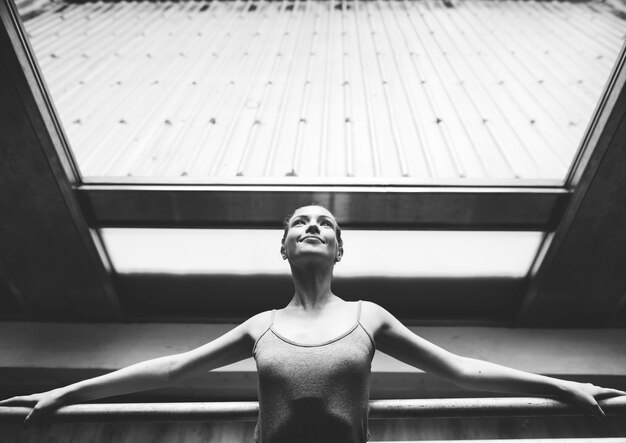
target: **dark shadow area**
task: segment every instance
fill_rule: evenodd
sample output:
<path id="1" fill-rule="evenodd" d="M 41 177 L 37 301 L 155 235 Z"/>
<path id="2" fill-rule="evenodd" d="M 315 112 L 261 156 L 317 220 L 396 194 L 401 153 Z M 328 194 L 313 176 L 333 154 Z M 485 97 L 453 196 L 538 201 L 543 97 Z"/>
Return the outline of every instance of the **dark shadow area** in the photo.
<path id="1" fill-rule="evenodd" d="M 169 320 L 240 321 L 261 311 L 284 307 L 291 298 L 293 289 L 290 277 L 281 275 L 190 275 L 156 274 L 123 274 L 117 276 L 117 285 L 121 300 L 132 319 Z M 506 324 L 511 322 L 522 297 L 525 279 L 507 278 L 394 278 L 372 277 L 344 278 L 336 277 L 332 290 L 346 300 L 368 300 L 379 304 L 407 323 L 445 320 L 481 324 Z"/>

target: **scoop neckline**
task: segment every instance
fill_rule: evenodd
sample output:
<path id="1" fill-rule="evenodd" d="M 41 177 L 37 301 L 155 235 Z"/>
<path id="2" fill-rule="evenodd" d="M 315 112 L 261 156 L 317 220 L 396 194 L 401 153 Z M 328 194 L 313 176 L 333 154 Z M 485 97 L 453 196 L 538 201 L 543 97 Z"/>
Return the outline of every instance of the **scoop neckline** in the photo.
<path id="1" fill-rule="evenodd" d="M 289 344 L 300 347 L 318 347 L 327 345 L 335 342 L 345 337 L 354 331 L 359 326 L 360 322 L 357 320 L 349 329 L 338 336 L 334 338 L 318 343 L 309 344 L 299 343 L 284 336 L 274 329 L 273 325 L 270 326 L 270 331 L 276 336 L 283 341 Z"/>

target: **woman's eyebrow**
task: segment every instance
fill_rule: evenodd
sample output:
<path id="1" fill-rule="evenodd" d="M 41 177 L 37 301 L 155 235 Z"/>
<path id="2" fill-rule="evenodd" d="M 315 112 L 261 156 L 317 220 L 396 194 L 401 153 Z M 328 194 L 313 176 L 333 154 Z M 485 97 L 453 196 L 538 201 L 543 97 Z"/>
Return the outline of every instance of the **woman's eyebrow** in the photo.
<path id="1" fill-rule="evenodd" d="M 309 216 L 305 215 L 296 215 L 291 218 L 290 223 L 291 223 L 300 219 L 305 219 L 309 220 L 310 218 Z"/>
<path id="2" fill-rule="evenodd" d="M 291 223 L 300 219 L 304 219 L 309 220 L 312 218 L 310 216 L 302 214 L 303 215 L 299 215 L 293 216 L 289 223 Z M 321 215 L 316 218 L 321 219 L 322 219 L 330 221 L 334 223 L 336 223 L 336 222 L 332 217 L 325 215 Z"/>

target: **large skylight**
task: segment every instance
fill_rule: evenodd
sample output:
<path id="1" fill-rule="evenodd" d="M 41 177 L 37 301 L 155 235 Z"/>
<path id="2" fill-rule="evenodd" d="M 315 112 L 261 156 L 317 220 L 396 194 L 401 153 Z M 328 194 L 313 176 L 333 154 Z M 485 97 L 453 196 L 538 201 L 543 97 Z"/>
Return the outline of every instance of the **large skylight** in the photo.
<path id="1" fill-rule="evenodd" d="M 382 231 L 344 230 L 345 256 L 335 268 L 335 275 L 339 277 L 363 276 L 402 277 L 521 277 L 526 276 L 544 234 L 536 232 L 475 232 L 453 231 Z M 282 230 L 216 229 L 134 229 L 108 228 L 101 231 L 115 269 L 120 273 L 224 274 L 289 274 L 288 263 L 282 260 L 279 252 Z"/>
<path id="2" fill-rule="evenodd" d="M 562 179 L 566 173 L 624 40 L 625 19 L 620 3 L 597 0 L 574 2 L 455 0 L 356 1 L 352 0 L 232 1 L 36 2 L 17 0 L 36 56 L 83 176 L 92 177 L 141 177 L 158 182 L 159 178 L 222 180 L 272 179 L 296 183 L 316 178 L 412 183 L 452 179 Z"/>

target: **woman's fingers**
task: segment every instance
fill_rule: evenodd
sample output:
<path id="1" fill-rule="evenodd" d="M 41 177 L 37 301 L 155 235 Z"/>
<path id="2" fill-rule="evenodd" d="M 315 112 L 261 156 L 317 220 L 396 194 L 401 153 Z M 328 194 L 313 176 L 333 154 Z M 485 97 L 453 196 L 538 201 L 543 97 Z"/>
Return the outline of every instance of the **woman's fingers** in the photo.
<path id="1" fill-rule="evenodd" d="M 40 406 L 36 405 L 26 417 L 24 421 L 24 426 L 28 426 L 30 425 L 37 424 L 44 420 L 45 417 L 50 414 L 53 408 L 49 406 Z"/>
<path id="2" fill-rule="evenodd" d="M 0 401 L 0 406 L 17 405 L 30 405 L 37 402 L 31 397 L 33 396 L 16 396 Z"/>
<path id="3" fill-rule="evenodd" d="M 593 396 L 588 393 L 582 392 L 580 396 L 577 399 L 579 403 L 589 411 L 590 415 L 594 416 L 597 419 L 601 420 L 607 417 L 601 407 Z"/>
<path id="4" fill-rule="evenodd" d="M 594 396 L 595 398 L 600 399 L 605 399 L 622 396 L 626 396 L 626 392 L 620 390 L 608 388 L 600 388 L 599 392 L 597 392 Z"/>
<path id="5" fill-rule="evenodd" d="M 606 417 L 606 415 L 598 403 L 594 403 L 596 404 L 592 407 L 592 412 L 594 416 L 598 419 L 605 419 Z"/>
<path id="6" fill-rule="evenodd" d="M 29 426 L 34 424 L 37 423 L 40 412 L 37 408 L 33 408 L 29 414 L 28 414 L 23 423 L 23 426 Z"/>
<path id="7" fill-rule="evenodd" d="M 591 415 L 598 419 L 602 419 L 605 418 L 605 414 L 601 407 L 594 398 L 593 396 L 589 395 L 584 395 L 579 400 L 582 406 L 583 406 L 588 410 Z"/>
<path id="8" fill-rule="evenodd" d="M 24 421 L 25 426 L 31 425 L 39 422 L 55 408 L 54 403 L 44 399 L 42 395 L 38 394 L 34 394 L 26 396 L 17 396 L 0 401 L 0 406 L 32 406 L 32 410 L 29 412 Z"/>
<path id="9" fill-rule="evenodd" d="M 569 385 L 570 389 L 566 391 L 564 399 L 572 403 L 577 404 L 585 409 L 593 416 L 598 419 L 602 419 L 607 417 L 596 399 L 601 392 L 608 391 L 603 388 L 600 388 L 591 384 L 586 384 L 574 383 Z"/>

